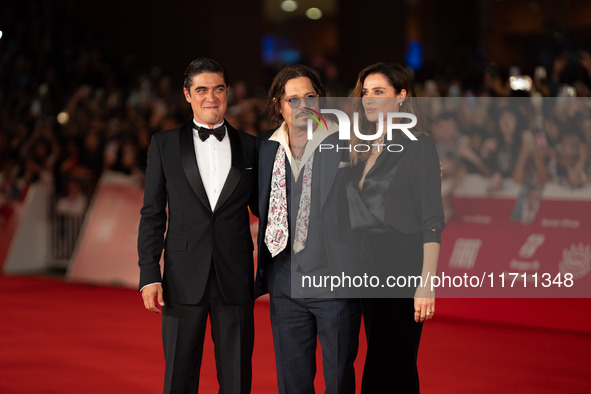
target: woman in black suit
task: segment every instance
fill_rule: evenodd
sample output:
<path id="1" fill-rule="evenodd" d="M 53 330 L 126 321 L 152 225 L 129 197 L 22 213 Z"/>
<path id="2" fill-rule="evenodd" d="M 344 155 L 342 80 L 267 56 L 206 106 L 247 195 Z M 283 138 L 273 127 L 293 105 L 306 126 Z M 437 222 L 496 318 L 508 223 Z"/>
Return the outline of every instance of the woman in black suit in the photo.
<path id="1" fill-rule="evenodd" d="M 387 113 L 399 112 L 414 113 L 411 101 L 415 91 L 407 72 L 399 65 L 378 63 L 364 69 L 359 75 L 353 96 L 362 98 L 359 129 L 365 134 L 380 135 L 375 142 L 362 141 L 355 137 L 350 141 L 353 146 L 361 143 L 372 148 L 366 152 L 361 149 L 351 149 L 352 178 L 347 187 L 351 225 L 358 241 L 358 263 L 367 273 L 380 275 L 383 282 L 387 277 L 404 278 L 421 275 L 424 284 L 436 273 L 440 244 L 440 234 L 444 226 L 444 217 L 441 199 L 441 186 L 439 160 L 434 144 L 425 133 L 413 131 L 414 140 L 399 130 L 394 129 L 391 141 L 387 137 Z M 407 280 L 407 287 L 381 288 L 377 298 L 365 298 L 361 300 L 368 346 L 362 382 L 362 393 L 392 392 L 419 393 L 417 357 L 423 322 L 433 317 L 435 304 L 434 295 L 428 287 L 414 287 Z M 394 118 L 396 123 L 404 123 L 403 119 Z"/>

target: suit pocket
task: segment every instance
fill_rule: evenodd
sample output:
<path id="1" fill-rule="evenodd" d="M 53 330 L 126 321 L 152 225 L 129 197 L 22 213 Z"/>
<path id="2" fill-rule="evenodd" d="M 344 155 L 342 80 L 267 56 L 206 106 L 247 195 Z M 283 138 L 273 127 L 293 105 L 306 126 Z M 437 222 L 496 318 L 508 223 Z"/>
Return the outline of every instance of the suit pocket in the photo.
<path id="1" fill-rule="evenodd" d="M 252 240 L 250 239 L 241 239 L 243 240 L 238 240 L 235 245 L 235 249 L 238 251 L 247 252 L 251 251 L 254 249 Z"/>
<path id="2" fill-rule="evenodd" d="M 187 247 L 187 241 L 186 239 L 182 239 L 170 237 L 167 237 L 165 241 L 165 249 L 169 251 L 185 251 Z"/>

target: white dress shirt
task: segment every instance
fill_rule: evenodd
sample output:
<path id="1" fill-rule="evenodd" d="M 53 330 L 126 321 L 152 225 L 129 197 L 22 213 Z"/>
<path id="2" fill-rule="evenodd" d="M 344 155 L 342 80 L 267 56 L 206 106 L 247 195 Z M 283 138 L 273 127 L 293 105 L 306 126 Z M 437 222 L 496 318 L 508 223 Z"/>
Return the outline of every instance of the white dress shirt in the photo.
<path id="1" fill-rule="evenodd" d="M 211 209 L 214 210 L 231 167 L 231 148 L 227 130 L 221 142 L 215 136 L 211 136 L 204 141 L 199 138 L 197 127 L 209 128 L 205 125 L 200 124 L 194 121 L 196 126 L 193 130 L 193 135 L 194 145 L 198 168 L 209 200 Z M 223 122 L 213 127 L 222 126 Z"/>

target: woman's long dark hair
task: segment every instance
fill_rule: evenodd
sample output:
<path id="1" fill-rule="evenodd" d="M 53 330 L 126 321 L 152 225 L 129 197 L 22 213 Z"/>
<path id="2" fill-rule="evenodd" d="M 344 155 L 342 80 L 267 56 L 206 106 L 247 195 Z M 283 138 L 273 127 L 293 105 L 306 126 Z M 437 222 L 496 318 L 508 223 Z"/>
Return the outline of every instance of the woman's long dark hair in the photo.
<path id="1" fill-rule="evenodd" d="M 412 101 L 416 95 L 411 78 L 403 67 L 397 64 L 380 62 L 369 66 L 364 69 L 359 73 L 355 87 L 350 97 L 362 97 L 362 92 L 365 79 L 370 75 L 375 74 L 381 74 L 387 79 L 398 95 L 402 89 L 406 90 L 406 98 L 400 108 L 400 112 L 404 112 L 416 114 Z M 360 99 L 357 111 L 360 115 L 360 122 L 359 129 L 373 132 L 375 127 L 374 123 L 369 121 L 365 115 L 365 112 Z M 350 154 L 351 164 L 354 165 L 361 161 L 366 161 L 370 154 L 369 152 L 356 152 L 353 148 Z M 352 146 L 365 143 L 364 141 L 353 135 L 350 142 Z"/>

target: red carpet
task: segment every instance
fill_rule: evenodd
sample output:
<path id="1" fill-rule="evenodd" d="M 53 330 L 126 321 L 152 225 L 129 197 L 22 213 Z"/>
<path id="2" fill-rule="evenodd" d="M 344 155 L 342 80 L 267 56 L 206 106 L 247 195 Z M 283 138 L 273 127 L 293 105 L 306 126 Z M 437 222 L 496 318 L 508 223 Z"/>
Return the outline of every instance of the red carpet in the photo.
<path id="1" fill-rule="evenodd" d="M 11 277 L 0 276 L 0 295 L 4 308 L 0 330 L 0 393 L 161 393 L 163 361 L 160 340 L 160 317 L 144 310 L 138 293 L 132 290 L 74 284 L 52 279 Z M 511 300 L 440 300 L 438 307 L 439 316 L 425 326 L 419 360 L 423 393 L 591 393 L 591 335 L 589 331 L 589 300 L 518 300 L 513 305 Z M 256 335 L 253 363 L 253 393 L 276 393 L 276 385 L 268 303 L 258 302 L 255 307 Z M 200 393 L 217 393 L 212 343 L 208 341 L 205 350 Z M 449 315 L 468 317 L 474 312 L 484 321 L 486 309 L 501 305 L 496 311 L 510 309 L 506 324 L 477 322 L 444 317 Z M 365 347 L 363 339 L 357 363 L 357 375 L 361 376 Z M 323 392 L 320 358 L 316 392 Z M 545 304 L 547 316 L 536 316 L 543 312 Z M 573 330 L 565 330 L 570 321 Z M 553 321 L 561 324 L 545 324 Z M 541 327 L 526 327 L 533 324 Z"/>

